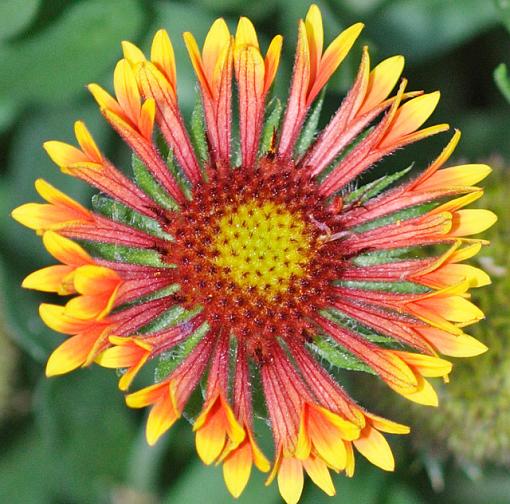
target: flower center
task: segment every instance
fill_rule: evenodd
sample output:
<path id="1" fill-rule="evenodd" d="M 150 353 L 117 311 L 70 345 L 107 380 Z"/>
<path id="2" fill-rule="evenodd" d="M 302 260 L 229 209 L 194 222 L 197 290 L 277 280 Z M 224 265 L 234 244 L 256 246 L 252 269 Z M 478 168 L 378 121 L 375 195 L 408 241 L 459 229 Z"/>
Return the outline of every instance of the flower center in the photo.
<path id="1" fill-rule="evenodd" d="M 276 294 L 285 292 L 288 288 L 290 280 L 304 276 L 311 246 L 307 227 L 299 215 L 290 212 L 283 206 L 269 201 L 261 202 L 252 200 L 226 211 L 218 221 L 219 233 L 215 236 L 212 246 L 216 253 L 214 263 L 221 268 L 225 274 L 244 290 L 255 290 L 266 298 L 273 298 Z"/>

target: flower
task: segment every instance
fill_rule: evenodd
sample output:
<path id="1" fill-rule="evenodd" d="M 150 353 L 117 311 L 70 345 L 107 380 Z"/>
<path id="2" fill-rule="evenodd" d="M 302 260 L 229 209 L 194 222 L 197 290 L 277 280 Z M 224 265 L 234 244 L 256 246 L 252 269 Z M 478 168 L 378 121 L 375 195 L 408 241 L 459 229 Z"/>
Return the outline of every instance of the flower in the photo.
<path id="1" fill-rule="evenodd" d="M 405 178 L 410 169 L 367 182 L 361 176 L 381 159 L 408 144 L 448 130 L 446 123 L 422 128 L 439 101 L 439 92 L 408 91 L 405 78 L 391 95 L 404 69 L 404 57 L 394 56 L 371 68 L 368 48 L 364 48 L 356 81 L 325 128 L 315 136 L 322 91 L 364 28 L 360 22 L 344 30 L 325 50 L 321 14 L 314 4 L 299 25 L 294 69 L 286 109 L 280 121 L 281 106 L 275 100 L 270 112 L 267 103 L 279 62 L 283 38 L 276 36 L 263 56 L 253 24 L 243 16 L 233 36 L 222 18 L 214 22 L 201 49 L 191 33 L 183 36 L 197 77 L 201 99 L 193 115 L 190 133 L 179 110 L 174 55 L 169 35 L 161 29 L 154 38 L 149 59 L 130 42 L 122 42 L 124 56 L 114 69 L 114 96 L 95 83 L 88 86 L 106 120 L 133 152 L 134 181 L 121 173 L 102 153 L 82 121 L 75 124 L 78 147 L 52 140 L 43 146 L 64 173 L 84 180 L 104 194 L 94 197 L 94 211 L 90 211 L 41 180 L 35 186 L 47 204 L 26 204 L 13 211 L 13 217 L 42 235 L 46 248 L 61 264 L 39 270 L 25 279 L 23 286 L 72 296 L 64 306 L 41 304 L 41 317 L 52 329 L 70 336 L 49 356 L 47 375 L 58 375 L 92 363 L 123 370 L 118 387 L 126 391 L 147 362 L 158 360 L 156 383 L 126 395 L 128 407 L 150 408 L 146 433 L 152 445 L 181 417 L 194 390 L 203 383 L 203 407 L 193 423 L 198 454 L 205 464 L 222 463 L 226 485 L 235 498 L 242 493 L 253 467 L 269 472 L 268 484 L 276 477 L 282 497 L 289 504 L 299 501 L 305 473 L 329 496 L 335 493 L 330 470 L 353 476 L 356 451 L 384 470 L 394 470 L 394 458 L 383 433 L 404 434 L 410 429 L 368 412 L 346 393 L 324 362 L 338 363 L 347 358 L 350 368 L 370 370 L 396 392 L 416 403 L 437 406 L 437 396 L 428 378 L 449 376 L 452 365 L 437 354 L 471 356 L 487 349 L 462 329 L 484 317 L 469 299 L 468 290 L 491 282 L 483 270 L 461 263 L 476 254 L 486 242 L 468 237 L 489 228 L 497 219 L 489 210 L 464 208 L 483 194 L 476 184 L 491 171 L 486 165 L 444 166 L 461 137 L 457 131 L 432 165 Z M 272 466 L 257 444 L 253 395 L 263 394 L 276 450 Z M 237 94 L 238 128 L 232 112 Z"/>

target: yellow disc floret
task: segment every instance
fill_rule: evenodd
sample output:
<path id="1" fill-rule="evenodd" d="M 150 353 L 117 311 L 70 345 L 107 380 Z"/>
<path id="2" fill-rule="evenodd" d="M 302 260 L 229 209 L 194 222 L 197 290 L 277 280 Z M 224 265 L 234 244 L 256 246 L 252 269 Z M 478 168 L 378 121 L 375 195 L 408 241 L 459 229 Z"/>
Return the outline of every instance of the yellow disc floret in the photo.
<path id="1" fill-rule="evenodd" d="M 291 213 L 283 206 L 269 201 L 263 202 L 251 201 L 232 208 L 226 212 L 218 222 L 219 231 L 213 240 L 213 247 L 216 252 L 214 262 L 239 286 L 244 289 L 256 289 L 258 293 L 271 298 L 275 295 L 286 291 L 292 278 L 299 278 L 305 274 L 305 266 L 309 259 L 311 246 L 310 236 L 307 230 L 307 226 L 300 215 Z"/>

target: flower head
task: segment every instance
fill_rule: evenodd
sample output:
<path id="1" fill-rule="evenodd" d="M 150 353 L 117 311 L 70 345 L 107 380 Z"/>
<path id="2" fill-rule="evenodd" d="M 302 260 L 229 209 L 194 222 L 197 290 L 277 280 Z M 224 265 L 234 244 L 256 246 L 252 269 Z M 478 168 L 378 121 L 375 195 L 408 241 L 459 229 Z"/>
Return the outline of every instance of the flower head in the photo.
<path id="1" fill-rule="evenodd" d="M 128 407 L 149 409 L 146 440 L 152 445 L 182 416 L 196 387 L 203 386 L 203 408 L 193 422 L 198 454 L 205 464 L 222 463 L 226 485 L 235 498 L 243 492 L 253 466 L 269 473 L 268 484 L 276 477 L 282 497 L 290 504 L 299 501 L 305 473 L 329 496 L 335 493 L 329 470 L 354 475 L 355 450 L 382 469 L 391 471 L 396 463 L 383 433 L 404 434 L 410 429 L 370 413 L 352 399 L 322 363 L 348 361 L 351 368 L 370 370 L 396 392 L 416 403 L 437 405 L 437 396 L 428 378 L 448 377 L 452 364 L 437 355 L 468 356 L 484 352 L 485 346 L 463 332 L 465 327 L 483 318 L 483 314 L 469 299 L 468 290 L 491 282 L 483 270 L 463 264 L 487 242 L 471 237 L 496 221 L 491 211 L 464 208 L 483 194 L 476 184 L 491 171 L 485 164 L 443 168 L 460 138 L 458 131 L 432 165 L 405 178 L 407 170 L 365 183 L 360 177 L 372 166 L 401 147 L 449 129 L 447 124 L 422 127 L 438 104 L 439 92 L 407 91 L 401 55 L 389 58 L 372 67 L 365 47 L 356 81 L 325 128 L 314 134 L 320 93 L 364 28 L 361 23 L 348 27 L 325 48 L 321 14 L 314 4 L 298 26 L 298 40 L 289 97 L 281 120 L 279 102 L 269 114 L 266 106 L 279 63 L 283 37 L 275 36 L 264 54 L 251 21 L 242 17 L 233 35 L 222 18 L 214 22 L 201 48 L 191 33 L 183 35 L 197 78 L 201 99 L 189 134 L 179 108 L 174 54 L 169 35 L 162 29 L 155 35 L 149 59 L 129 41 L 122 44 L 124 55 L 115 68 L 112 94 L 95 84 L 88 85 L 105 119 L 133 151 L 134 181 L 123 174 L 102 154 L 82 121 L 75 124 L 78 147 L 55 141 L 44 143 L 48 154 L 64 173 L 84 180 L 103 193 L 94 198 L 91 212 L 42 180 L 35 185 L 47 204 L 31 203 L 14 210 L 13 217 L 42 236 L 47 250 L 61 263 L 30 274 L 22 285 L 71 297 L 64 306 L 41 304 L 41 317 L 54 330 L 70 336 L 49 356 L 47 375 L 61 374 L 92 363 L 123 370 L 118 387 L 126 391 L 147 361 L 158 360 L 157 382 L 125 396 Z M 262 393 L 276 446 L 272 466 L 257 444 L 253 395 Z M 233 101 L 236 94 L 239 122 L 234 128 Z"/>

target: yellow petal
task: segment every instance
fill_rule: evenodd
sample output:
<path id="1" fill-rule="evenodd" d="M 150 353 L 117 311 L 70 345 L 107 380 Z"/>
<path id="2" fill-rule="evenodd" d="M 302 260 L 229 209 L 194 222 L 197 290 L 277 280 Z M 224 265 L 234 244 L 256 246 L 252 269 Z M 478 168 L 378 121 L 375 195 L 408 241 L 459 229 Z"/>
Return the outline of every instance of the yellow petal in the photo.
<path id="1" fill-rule="evenodd" d="M 398 109 L 395 115 L 392 123 L 386 136 L 380 144 L 381 149 L 389 146 L 398 141 L 398 139 L 415 131 L 428 119 L 436 107 L 440 98 L 440 93 L 437 91 L 432 93 L 422 95 L 407 102 Z"/>
<path id="2" fill-rule="evenodd" d="M 154 446 L 159 439 L 176 421 L 180 417 L 180 413 L 176 411 L 170 397 L 164 397 L 152 407 L 147 420 L 146 431 L 146 438 L 149 445 Z"/>
<path id="3" fill-rule="evenodd" d="M 309 458 L 303 461 L 303 465 L 308 475 L 317 486 L 329 496 L 334 496 L 336 492 L 327 466 L 321 459 L 313 457 L 315 458 Z"/>
<path id="4" fill-rule="evenodd" d="M 218 18 L 212 25 L 205 39 L 202 52 L 202 62 L 205 74 L 209 83 L 213 82 L 216 67 L 225 52 L 226 47 L 230 44 L 230 33 L 227 24 L 223 18 Z"/>
<path id="5" fill-rule="evenodd" d="M 46 367 L 46 376 L 53 376 L 67 373 L 81 366 L 86 360 L 98 337 L 98 333 L 91 333 L 86 335 L 77 335 L 69 338 L 53 351 L 48 360 Z"/>
<path id="6" fill-rule="evenodd" d="M 48 252 L 54 257 L 61 262 L 68 265 L 79 266 L 92 263 L 93 261 L 91 257 L 83 248 L 73 241 L 58 234 L 52 231 L 46 231 L 43 236 L 43 243 Z"/>
<path id="7" fill-rule="evenodd" d="M 277 479 L 279 491 L 286 504 L 297 504 L 301 496 L 303 488 L 304 482 L 302 463 L 294 458 L 283 457 L 279 469 Z"/>
<path id="8" fill-rule="evenodd" d="M 416 391 L 409 393 L 400 393 L 409 400 L 410 400 L 419 404 L 428 406 L 437 407 L 439 403 L 437 394 L 431 384 L 424 378 L 419 375 L 417 377 L 418 383 L 418 387 Z"/>
<path id="9" fill-rule="evenodd" d="M 410 428 L 407 426 L 370 413 L 366 414 L 370 418 L 372 426 L 376 429 L 383 432 L 395 434 L 407 434 L 410 432 Z"/>
<path id="10" fill-rule="evenodd" d="M 252 467 L 252 462 L 251 451 L 249 443 L 246 443 L 236 450 L 227 458 L 223 464 L 223 477 L 228 490 L 234 498 L 238 498 L 242 493 L 245 488 L 250 476 Z"/>
<path id="11" fill-rule="evenodd" d="M 160 29 L 154 37 L 151 48 L 151 60 L 166 77 L 169 83 L 175 88 L 176 84 L 176 78 L 175 59 L 173 47 L 169 36 L 165 29 Z"/>
<path id="12" fill-rule="evenodd" d="M 363 431 L 362 435 L 357 439 L 352 442 L 359 452 L 373 464 L 387 471 L 393 471 L 395 466 L 394 458 L 390 447 L 383 435 L 375 429 L 367 425 Z"/>
<path id="13" fill-rule="evenodd" d="M 395 353 L 401 357 L 407 364 L 418 370 L 421 375 L 427 377 L 439 377 L 447 375 L 451 372 L 452 366 L 451 362 L 433 356 L 401 351 L 395 351 Z"/>
<path id="14" fill-rule="evenodd" d="M 276 35 L 272 40 L 266 54 L 264 62 L 265 68 L 264 93 L 267 93 L 273 82 L 277 72 L 280 58 L 283 41 L 283 37 L 280 35 Z"/>
<path id="15" fill-rule="evenodd" d="M 452 229 L 449 234 L 455 237 L 461 237 L 479 233 L 484 231 L 494 225 L 498 218 L 496 214 L 491 211 L 483 209 L 465 209 L 456 211 L 453 215 L 453 224 Z"/>
<path id="16" fill-rule="evenodd" d="M 492 170 L 488 165 L 482 164 L 467 164 L 439 170 L 432 175 L 429 179 L 420 184 L 420 190 L 431 191 L 442 190 L 453 187 L 468 187 L 474 185 L 488 176 Z"/>
<path id="17" fill-rule="evenodd" d="M 60 293 L 62 287 L 62 283 L 67 275 L 73 272 L 75 268 L 64 265 L 56 265 L 40 269 L 32 273 L 25 278 L 22 283 L 23 288 L 39 290 L 45 292 L 55 292 Z M 69 294 L 73 292 L 73 289 L 67 289 L 61 294 Z"/>
<path id="18" fill-rule="evenodd" d="M 119 104 L 125 114 L 135 126 L 138 126 L 141 106 L 141 99 L 135 75 L 131 66 L 124 58 L 117 63 L 114 72 L 114 87 L 116 96 Z"/>
<path id="19" fill-rule="evenodd" d="M 43 143 L 43 147 L 53 162 L 63 169 L 73 164 L 83 162 L 88 162 L 89 160 L 88 156 L 79 149 L 71 145 L 58 141 L 48 141 Z"/>
<path id="20" fill-rule="evenodd" d="M 121 44 L 124 58 L 132 65 L 136 65 L 136 64 L 144 62 L 146 59 L 144 54 L 137 46 L 132 43 L 128 41 L 122 41 Z"/>
<path id="21" fill-rule="evenodd" d="M 308 42 L 308 45 L 310 53 L 310 65 L 312 76 L 314 77 L 318 74 L 323 48 L 323 42 L 324 36 L 322 18 L 320 10 L 316 4 L 312 4 L 307 13 L 305 20 L 305 25 Z"/>
<path id="22" fill-rule="evenodd" d="M 240 17 L 237 27 L 235 38 L 235 42 L 236 50 L 245 46 L 251 46 L 257 49 L 259 48 L 259 45 L 256 32 L 254 26 L 248 18 L 244 17 Z"/>
<path id="23" fill-rule="evenodd" d="M 147 98 L 143 105 L 141 109 L 140 115 L 139 128 L 141 134 L 147 139 L 151 141 L 154 123 L 156 108 L 155 102 L 153 98 Z"/>
<path id="24" fill-rule="evenodd" d="M 322 57 L 319 70 L 317 75 L 308 94 L 307 101 L 307 105 L 310 105 L 311 103 L 341 63 L 345 58 L 364 27 L 363 23 L 356 23 L 342 32 L 327 48 Z"/>
<path id="25" fill-rule="evenodd" d="M 109 110 L 117 115 L 123 116 L 123 111 L 121 107 L 117 101 L 105 90 L 100 86 L 94 83 L 87 85 L 88 89 L 98 104 L 101 110 Z"/>
<path id="26" fill-rule="evenodd" d="M 74 127 L 75 135 L 78 142 L 80 146 L 83 151 L 87 156 L 90 161 L 100 164 L 102 163 L 103 159 L 102 155 L 94 140 L 92 136 L 82 121 L 76 121 Z"/>
<path id="27" fill-rule="evenodd" d="M 378 64 L 370 73 L 368 85 L 363 103 L 356 115 L 362 115 L 371 110 L 385 100 L 397 83 L 403 70 L 405 62 L 404 57 L 398 55 L 389 58 Z"/>

